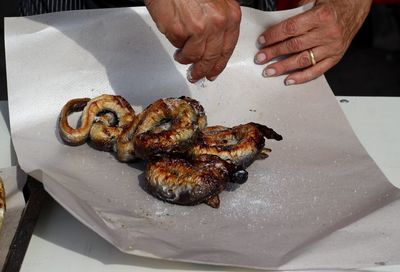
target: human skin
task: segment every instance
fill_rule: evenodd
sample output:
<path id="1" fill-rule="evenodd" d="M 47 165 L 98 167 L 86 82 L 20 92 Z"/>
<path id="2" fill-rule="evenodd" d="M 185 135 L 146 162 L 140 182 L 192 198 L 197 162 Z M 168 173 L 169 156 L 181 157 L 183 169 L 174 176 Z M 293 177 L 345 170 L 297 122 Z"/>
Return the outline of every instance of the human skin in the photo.
<path id="1" fill-rule="evenodd" d="M 191 64 L 188 73 L 188 80 L 193 83 L 205 77 L 209 80 L 213 81 L 225 68 L 229 59 L 231 56 L 238 40 L 241 17 L 241 12 L 239 4 L 234 0 L 145 0 L 145 4 L 151 16 L 158 28 L 166 37 L 177 49 L 174 57 L 176 61 L 182 64 Z"/>
<path id="2" fill-rule="evenodd" d="M 263 76 L 268 77 L 288 74 L 284 81 L 286 85 L 300 84 L 314 79 L 320 76 L 331 68 L 340 61 L 347 50 L 356 33 L 358 32 L 369 12 L 371 6 L 372 0 L 316 0 L 313 8 L 310 10 L 281 22 L 269 28 L 259 36 L 258 41 L 260 48 L 259 52 L 255 55 L 255 63 L 263 65 L 275 58 L 280 56 L 289 55 L 289 57 L 267 65 L 263 72 Z M 315 57 L 316 65 L 312 65 L 311 57 L 308 51 L 311 49 Z M 300 4 L 305 4 L 313 1 L 307 0 L 302 0 Z"/>

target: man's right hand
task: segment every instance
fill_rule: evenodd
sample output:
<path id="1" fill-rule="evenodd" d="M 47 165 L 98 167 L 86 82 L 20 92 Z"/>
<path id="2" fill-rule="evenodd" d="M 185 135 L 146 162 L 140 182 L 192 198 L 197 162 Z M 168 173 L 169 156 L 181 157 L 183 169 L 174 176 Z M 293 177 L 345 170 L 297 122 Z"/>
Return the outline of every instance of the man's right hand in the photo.
<path id="1" fill-rule="evenodd" d="M 175 55 L 175 60 L 182 64 L 192 64 L 188 74 L 188 80 L 193 83 L 205 77 L 209 80 L 214 80 L 224 69 L 235 48 L 238 39 L 241 19 L 241 12 L 239 4 L 234 0 L 144 0 L 147 8 L 158 28 L 167 38 L 178 49 Z"/>

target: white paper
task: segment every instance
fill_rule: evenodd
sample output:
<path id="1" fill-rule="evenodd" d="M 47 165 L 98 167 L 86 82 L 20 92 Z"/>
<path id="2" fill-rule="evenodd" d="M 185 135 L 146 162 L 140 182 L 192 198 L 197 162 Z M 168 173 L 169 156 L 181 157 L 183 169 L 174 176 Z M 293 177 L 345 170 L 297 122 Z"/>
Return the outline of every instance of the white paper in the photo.
<path id="1" fill-rule="evenodd" d="M 357 237 L 347 239 L 341 246 L 358 258 L 349 259 L 337 258 L 334 242 L 325 247 L 321 243 L 344 227 L 398 199 L 398 190 L 389 183 L 356 138 L 323 77 L 303 85 L 284 87 L 283 77 L 265 78 L 261 76 L 263 67 L 253 63 L 257 36 L 268 26 L 303 10 L 268 13 L 244 8 L 239 42 L 227 68 L 215 82 L 193 85 L 186 81 L 186 67 L 175 63 L 172 58 L 174 49 L 158 31 L 144 8 L 116 9 L 66 12 L 25 18 L 7 18 L 5 24 L 7 69 L 11 132 L 20 165 L 24 170 L 43 182 L 46 189 L 57 201 L 83 223 L 124 252 L 173 260 L 236 266 L 285 269 L 331 268 L 332 262 L 322 262 L 312 257 L 324 255 L 340 268 L 350 268 L 374 265 L 368 254 L 352 250 Z M 198 99 L 206 110 L 209 125 L 235 125 L 251 121 L 266 124 L 284 136 L 283 142 L 266 141 L 273 151 L 268 159 L 254 162 L 249 169 L 249 181 L 237 189 L 221 193 L 221 207 L 215 210 L 205 205 L 191 207 L 176 206 L 158 201 L 143 190 L 140 185 L 143 180 L 143 163 L 129 164 L 119 163 L 112 154 L 95 150 L 86 145 L 75 147 L 64 145 L 59 138 L 56 123 L 61 107 L 70 99 L 80 97 L 94 97 L 103 93 L 121 94 L 139 111 L 158 98 L 185 95 Z"/>

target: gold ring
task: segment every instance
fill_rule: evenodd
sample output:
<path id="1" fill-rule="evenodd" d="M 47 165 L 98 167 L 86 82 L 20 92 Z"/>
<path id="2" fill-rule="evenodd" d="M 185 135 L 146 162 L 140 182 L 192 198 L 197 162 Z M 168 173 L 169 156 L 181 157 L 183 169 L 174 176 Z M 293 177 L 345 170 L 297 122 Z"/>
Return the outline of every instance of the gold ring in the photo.
<path id="1" fill-rule="evenodd" d="M 313 49 L 308 49 L 308 51 L 310 58 L 311 62 L 313 66 L 316 65 L 317 62 L 316 62 L 314 54 L 312 50 Z"/>

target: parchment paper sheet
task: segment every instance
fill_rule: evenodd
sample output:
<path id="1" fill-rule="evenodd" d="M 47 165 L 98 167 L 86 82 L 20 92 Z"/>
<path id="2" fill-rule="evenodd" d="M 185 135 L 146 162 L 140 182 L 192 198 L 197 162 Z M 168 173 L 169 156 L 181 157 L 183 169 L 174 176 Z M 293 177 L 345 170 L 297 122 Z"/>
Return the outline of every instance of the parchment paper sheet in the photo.
<path id="1" fill-rule="evenodd" d="M 8 168 L 0 168 L 0 177 L 3 181 L 5 189 L 6 195 L 6 211 L 4 219 L 4 224 L 0 232 L 0 270 L 3 268 L 9 249 L 11 243 L 14 236 L 20 220 L 23 210 L 25 206 L 25 202 L 22 191 L 23 186 L 26 181 L 26 175 L 19 168 L 15 167 L 10 167 Z"/>
<path id="2" fill-rule="evenodd" d="M 374 265 L 378 257 L 386 257 L 392 261 L 400 261 L 377 252 L 373 257 L 358 246 L 362 229 L 327 243 L 323 243 L 348 225 L 388 204 L 398 198 L 398 190 L 389 183 L 356 138 L 323 77 L 309 83 L 285 88 L 282 77 L 265 79 L 261 75 L 262 67 L 253 64 L 256 38 L 266 27 L 298 12 L 304 8 L 285 12 L 265 13 L 244 7 L 241 34 L 238 45 L 226 70 L 216 81 L 193 85 L 186 82 L 186 67 L 175 63 L 172 58 L 174 49 L 158 31 L 144 8 L 119 9 L 66 12 L 25 18 L 6 18 L 6 52 L 10 116 L 12 137 L 21 167 L 36 178 L 42 180 L 48 192 L 78 219 L 121 250 L 127 253 L 194 262 L 263 268 L 296 269 L 327 268 L 349 268 Z M 64 145 L 59 139 L 56 124 L 60 109 L 69 99 L 80 97 L 94 97 L 102 93 L 122 94 L 138 111 L 158 98 L 187 95 L 199 100 L 206 109 L 209 125 L 221 124 L 230 126 L 251 121 L 267 124 L 283 135 L 283 142 L 267 141 L 273 151 L 268 159 L 254 162 L 249 169 L 249 181 L 238 188 L 231 188 L 220 195 L 221 208 L 213 209 L 205 205 L 185 207 L 168 204 L 155 199 L 143 190 L 143 163 L 127 164 L 119 163 L 111 154 L 92 149 L 87 145 L 75 147 Z M 353 258 L 341 258 L 341 252 Z M 379 237 L 371 237 L 373 242 Z"/>

